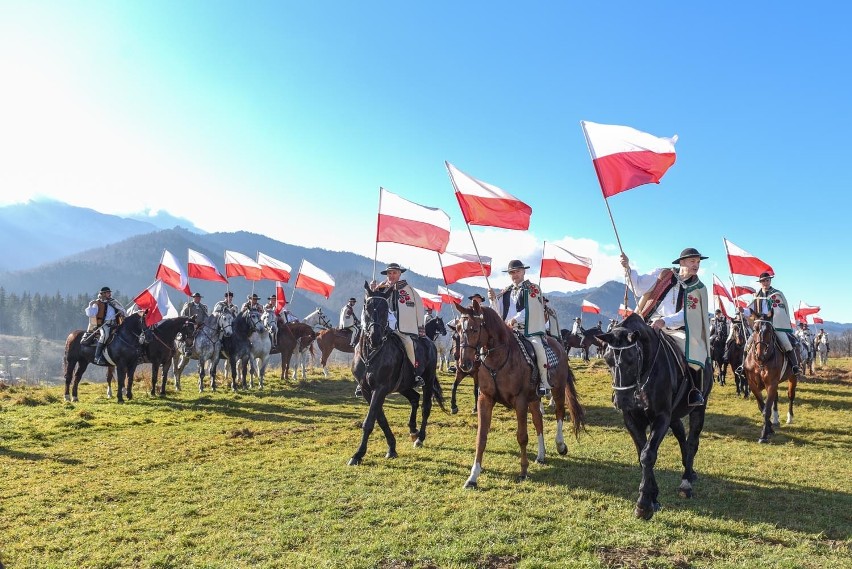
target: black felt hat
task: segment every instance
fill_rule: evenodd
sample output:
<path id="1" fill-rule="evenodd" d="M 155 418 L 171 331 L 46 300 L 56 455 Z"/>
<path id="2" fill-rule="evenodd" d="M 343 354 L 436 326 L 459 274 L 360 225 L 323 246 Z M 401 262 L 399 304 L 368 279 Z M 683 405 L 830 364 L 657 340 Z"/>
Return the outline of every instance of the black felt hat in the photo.
<path id="1" fill-rule="evenodd" d="M 394 270 L 398 271 L 402 273 L 406 272 L 407 269 L 401 267 L 396 263 L 392 263 L 388 264 L 385 270 L 381 271 L 382 276 L 383 275 L 387 275 L 388 270 Z"/>
<path id="2" fill-rule="evenodd" d="M 772 274 L 768 272 L 762 272 L 759 277 L 757 282 L 759 282 L 766 279 L 770 279 L 774 278 L 774 274 Z"/>
<path id="3" fill-rule="evenodd" d="M 685 248 L 681 253 L 679 257 L 672 262 L 672 264 L 679 264 L 680 261 L 684 259 L 694 257 L 698 257 L 702 260 L 707 259 L 708 257 L 701 255 L 697 249 L 693 248 Z"/>
<path id="4" fill-rule="evenodd" d="M 522 261 L 516 259 L 512 260 L 508 263 L 508 268 L 502 272 L 509 272 L 514 270 L 523 269 L 529 269 L 530 267 L 525 265 Z"/>

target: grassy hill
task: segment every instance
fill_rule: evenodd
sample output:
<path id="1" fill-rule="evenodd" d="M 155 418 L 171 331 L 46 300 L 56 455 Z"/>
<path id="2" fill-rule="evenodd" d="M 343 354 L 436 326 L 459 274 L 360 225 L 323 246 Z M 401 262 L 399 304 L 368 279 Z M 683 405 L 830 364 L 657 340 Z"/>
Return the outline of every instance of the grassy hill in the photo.
<path id="1" fill-rule="evenodd" d="M 518 467 L 514 414 L 500 408 L 495 415 L 478 491 L 461 489 L 473 462 L 476 417 L 468 413 L 472 403 L 470 379 L 461 388 L 458 416 L 434 410 L 425 447 L 415 450 L 406 436 L 407 403 L 394 395 L 385 407 L 398 441 L 399 459 L 385 460 L 386 445 L 377 428 L 362 467 L 345 466 L 359 441 L 366 404 L 352 397 L 354 384 L 342 367 L 327 381 L 317 373 L 298 383 L 269 380 L 265 391 L 200 393 L 188 388 L 161 399 L 147 396 L 143 377 L 132 402 L 122 405 L 106 399 L 103 383 L 84 382 L 79 404 L 63 403 L 61 389 L 0 386 L 0 560 L 10 568 L 83 568 L 378 567 L 382 568 L 551 567 L 785 567 L 848 568 L 852 544 L 852 495 L 847 485 L 852 465 L 849 415 L 852 398 L 852 360 L 837 360 L 800 386 L 795 424 L 782 426 L 770 445 L 758 445 L 759 422 L 755 402 L 735 398 L 733 386 L 714 387 L 697 462 L 696 498 L 686 501 L 675 496 L 682 466 L 673 437 L 663 443 L 657 466 L 663 509 L 648 523 L 632 516 L 640 475 L 634 448 L 611 404 L 610 378 L 601 361 L 572 362 L 589 419 L 588 430 L 563 458 L 554 453 L 552 415 L 546 415 L 547 465 L 531 464 L 529 482 L 515 483 Z M 451 377 L 441 376 L 448 399 Z"/>

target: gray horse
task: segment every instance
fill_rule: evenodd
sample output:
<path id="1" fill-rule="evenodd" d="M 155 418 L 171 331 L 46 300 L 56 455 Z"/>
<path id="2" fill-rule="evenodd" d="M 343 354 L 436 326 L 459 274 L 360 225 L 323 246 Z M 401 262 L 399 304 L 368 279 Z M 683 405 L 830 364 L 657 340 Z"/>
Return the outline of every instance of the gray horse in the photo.
<path id="1" fill-rule="evenodd" d="M 216 390 L 216 381 L 215 372 L 220 356 L 222 338 L 232 334 L 233 314 L 224 310 L 220 315 L 208 315 L 196 333 L 191 353 L 185 353 L 182 339 L 175 340 L 176 348 L 174 358 L 174 376 L 176 389 L 180 391 L 180 380 L 184 369 L 190 360 L 199 360 L 199 392 L 203 391 L 204 381 L 208 363 L 211 381 L 210 386 L 212 390 Z"/>

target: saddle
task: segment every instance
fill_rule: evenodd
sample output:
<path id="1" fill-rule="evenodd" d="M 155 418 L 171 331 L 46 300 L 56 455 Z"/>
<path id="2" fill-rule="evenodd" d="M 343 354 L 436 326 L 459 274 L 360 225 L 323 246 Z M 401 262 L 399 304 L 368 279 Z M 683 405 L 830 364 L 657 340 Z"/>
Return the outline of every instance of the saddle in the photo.
<path id="1" fill-rule="evenodd" d="M 80 341 L 81 346 L 91 346 L 97 344 L 97 339 L 101 330 L 100 326 L 93 330 L 84 332 Z M 118 325 L 115 325 L 111 327 L 109 335 L 106 340 L 105 346 L 110 344 L 114 339 Z"/>
<path id="2" fill-rule="evenodd" d="M 532 343 L 521 333 L 515 331 L 514 335 L 520 346 L 527 362 L 531 367 L 532 371 L 531 378 L 531 383 L 535 385 L 539 385 L 539 374 L 535 351 Z M 552 349 L 547 342 L 542 342 L 545 352 L 547 360 L 548 380 L 552 372 L 557 366 L 559 362 L 557 354 Z"/>

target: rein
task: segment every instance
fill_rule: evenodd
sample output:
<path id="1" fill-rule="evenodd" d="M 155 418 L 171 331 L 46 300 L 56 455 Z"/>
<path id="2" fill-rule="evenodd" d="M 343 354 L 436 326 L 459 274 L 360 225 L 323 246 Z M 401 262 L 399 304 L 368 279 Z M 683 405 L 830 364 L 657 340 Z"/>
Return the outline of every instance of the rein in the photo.
<path id="1" fill-rule="evenodd" d="M 506 348 L 508 344 L 503 344 L 490 348 L 486 346 L 482 346 L 480 342 L 472 346 L 467 342 L 467 330 L 465 324 L 468 318 L 464 318 L 462 326 L 462 333 L 459 340 L 459 350 L 472 349 L 475 351 L 475 356 L 474 361 L 479 362 L 490 374 L 496 386 L 496 378 L 498 373 L 508 364 L 511 355 L 507 349 L 505 358 L 502 364 L 495 368 L 490 367 L 485 360 L 490 354 L 502 348 Z M 481 325 L 484 329 L 484 320 Z M 491 339 L 489 334 L 489 340 Z"/>
<path id="2" fill-rule="evenodd" d="M 621 347 L 609 346 L 615 353 L 614 357 L 615 365 L 613 371 L 613 379 L 612 388 L 617 391 L 622 391 L 634 388 L 640 391 L 643 391 L 650 379 L 651 373 L 656 362 L 662 345 L 662 341 L 658 339 L 658 344 L 648 369 L 644 382 L 640 382 L 643 375 L 642 371 L 642 349 L 636 341 L 626 346 Z M 636 381 L 628 385 L 621 385 L 621 360 L 623 351 L 634 347 L 637 348 L 639 367 L 640 372 Z"/>

